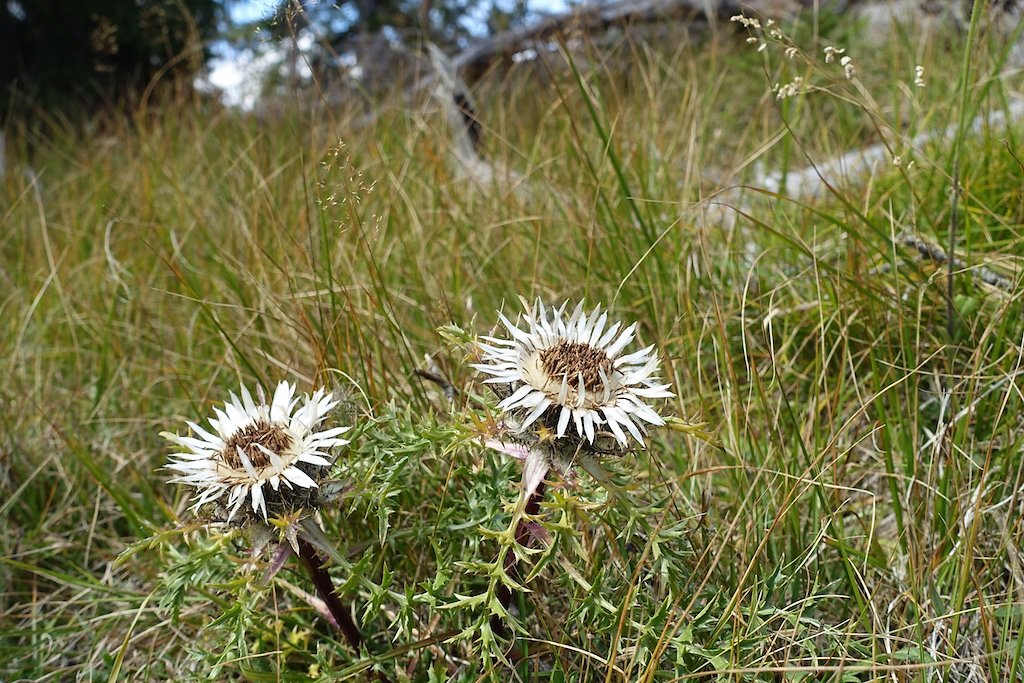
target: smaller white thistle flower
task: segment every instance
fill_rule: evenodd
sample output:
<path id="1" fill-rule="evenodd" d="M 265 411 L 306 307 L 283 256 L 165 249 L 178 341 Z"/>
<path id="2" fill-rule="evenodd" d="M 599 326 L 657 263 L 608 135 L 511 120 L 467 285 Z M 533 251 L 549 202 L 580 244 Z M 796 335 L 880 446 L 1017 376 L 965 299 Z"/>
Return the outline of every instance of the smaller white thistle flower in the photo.
<path id="1" fill-rule="evenodd" d="M 636 323 L 623 329 L 619 321 L 607 327 L 608 315 L 597 307 L 588 316 L 581 301 L 566 317 L 567 302 L 560 307 L 548 309 L 538 300 L 533 307 L 526 305 L 526 329 L 522 329 L 499 312 L 500 319 L 512 339 L 485 337 L 478 343 L 483 362 L 472 366 L 489 377 L 484 383 L 508 386 L 508 392 L 497 406 L 511 417 L 510 425 L 515 433 L 522 434 L 538 421 L 549 428 L 557 438 L 568 436 L 571 422 L 578 442 L 585 440 L 593 445 L 599 433 L 609 431 L 620 447 L 627 448 L 629 443 L 626 432 L 643 447 L 647 424 L 663 426 L 665 421 L 647 404 L 647 400 L 673 397 L 669 384 L 660 384 L 657 376 L 659 361 L 653 345 L 629 354 L 621 353 L 635 337 Z"/>
<path id="2" fill-rule="evenodd" d="M 926 84 L 925 83 L 924 76 L 925 70 L 923 66 L 917 65 L 915 69 L 914 85 L 918 88 L 924 88 Z"/>
<path id="3" fill-rule="evenodd" d="M 194 436 L 181 436 L 163 431 L 161 435 L 184 451 L 172 454 L 166 468 L 181 473 L 172 481 L 199 488 L 192 510 L 219 499 L 227 492 L 228 523 L 248 498 L 253 511 L 267 520 L 267 501 L 288 503 L 288 494 L 319 487 L 315 478 L 316 468 L 331 467 L 330 449 L 349 442 L 337 437 L 350 427 L 337 427 L 320 431 L 315 430 L 338 402 L 331 392 L 320 389 L 302 399 L 295 398 L 295 386 L 283 380 L 278 384 L 271 401 L 267 402 L 262 387 L 257 387 L 257 403 L 243 384 L 240 398 L 232 392 L 223 409 L 213 408 L 215 416 L 208 419 L 212 432 L 191 421 L 186 422 Z"/>

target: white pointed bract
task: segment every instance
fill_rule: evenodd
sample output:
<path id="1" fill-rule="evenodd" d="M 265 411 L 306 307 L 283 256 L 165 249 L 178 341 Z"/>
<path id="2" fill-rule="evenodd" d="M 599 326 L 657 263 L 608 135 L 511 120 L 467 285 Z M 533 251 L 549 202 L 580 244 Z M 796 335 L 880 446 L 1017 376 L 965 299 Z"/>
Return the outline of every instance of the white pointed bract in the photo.
<path id="1" fill-rule="evenodd" d="M 499 317 L 512 339 L 485 337 L 478 343 L 483 362 L 472 366 L 490 376 L 484 383 L 508 386 L 508 393 L 497 406 L 509 415 L 513 431 L 522 434 L 538 422 L 548 427 L 557 438 L 575 435 L 576 441 L 594 446 L 596 436 L 609 433 L 621 448 L 628 448 L 630 435 L 643 447 L 646 425 L 664 426 L 664 420 L 648 405 L 647 400 L 673 397 L 669 384 L 660 383 L 658 377 L 659 361 L 653 345 L 628 354 L 622 352 L 634 340 L 636 324 L 623 328 L 619 322 L 607 326 L 608 315 L 597 307 L 588 316 L 581 303 L 566 317 L 567 302 L 556 308 L 547 308 L 538 300 L 534 306 L 527 306 L 525 318 L 527 329 L 521 329 L 499 312 Z"/>
<path id="2" fill-rule="evenodd" d="M 278 385 L 269 404 L 260 386 L 255 401 L 245 386 L 241 386 L 241 399 L 232 392 L 223 409 L 214 408 L 215 417 L 208 418 L 211 432 L 192 422 L 187 423 L 194 436 L 180 436 L 164 431 L 160 435 L 185 450 L 171 454 L 168 468 L 181 474 L 170 481 L 199 488 L 193 509 L 220 499 L 227 492 L 228 522 L 232 519 L 248 498 L 253 511 L 267 520 L 267 501 L 288 501 L 289 493 L 300 494 L 317 487 L 317 468 L 331 467 L 330 449 L 349 442 L 337 437 L 350 428 L 338 427 L 317 431 L 318 426 L 338 403 L 331 392 L 319 389 L 310 396 L 295 397 L 295 386 L 283 380 Z"/>

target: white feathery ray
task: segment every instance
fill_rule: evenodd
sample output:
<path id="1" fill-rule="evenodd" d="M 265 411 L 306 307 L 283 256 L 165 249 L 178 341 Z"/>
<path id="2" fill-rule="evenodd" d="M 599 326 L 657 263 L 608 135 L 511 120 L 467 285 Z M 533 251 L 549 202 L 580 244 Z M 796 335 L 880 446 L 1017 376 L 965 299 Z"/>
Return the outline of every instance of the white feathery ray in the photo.
<path id="1" fill-rule="evenodd" d="M 331 392 L 319 389 L 311 395 L 296 397 L 295 385 L 283 380 L 277 386 L 269 403 L 262 388 L 257 386 L 256 401 L 244 384 L 240 388 L 240 396 L 231 391 L 223 409 L 213 408 L 215 417 L 208 418 L 212 433 L 191 421 L 186 422 L 193 435 L 186 437 L 163 431 L 162 436 L 183 450 L 171 454 L 167 468 L 180 474 L 169 481 L 197 487 L 193 509 L 220 499 L 227 493 L 228 522 L 248 499 L 253 510 L 268 519 L 263 485 L 268 483 L 273 491 L 296 488 L 306 489 L 318 487 L 316 481 L 299 466 L 331 467 L 330 449 L 350 443 L 338 437 L 350 427 L 335 427 L 317 431 L 318 427 L 338 403 Z M 247 429 L 250 433 L 269 430 L 275 434 L 275 442 L 287 444 L 275 451 L 257 440 L 245 445 L 256 448 L 248 452 L 240 446 Z"/>
<path id="2" fill-rule="evenodd" d="M 659 360 L 654 345 L 626 354 L 621 354 L 635 338 L 636 322 L 624 328 L 619 321 L 610 323 L 608 313 L 598 306 L 588 314 L 581 301 L 566 316 L 568 301 L 557 307 L 547 307 L 539 299 L 532 305 L 522 298 L 525 311 L 516 325 L 502 311 L 497 314 L 510 339 L 485 335 L 477 345 L 482 360 L 472 366 L 486 376 L 485 384 L 509 384 L 509 391 L 497 407 L 511 416 L 513 429 L 521 434 L 548 413 L 556 420 L 556 437 L 573 436 L 593 443 L 598 433 L 610 433 L 622 448 L 628 447 L 630 437 L 643 447 L 647 425 L 663 425 L 664 421 L 646 400 L 673 397 L 670 385 L 658 381 Z M 568 372 L 558 373 L 544 364 L 545 351 L 560 346 L 578 352 L 585 346 L 588 358 L 604 359 L 591 369 L 589 387 L 581 371 L 574 377 Z M 595 385 L 594 374 L 601 379 Z"/>

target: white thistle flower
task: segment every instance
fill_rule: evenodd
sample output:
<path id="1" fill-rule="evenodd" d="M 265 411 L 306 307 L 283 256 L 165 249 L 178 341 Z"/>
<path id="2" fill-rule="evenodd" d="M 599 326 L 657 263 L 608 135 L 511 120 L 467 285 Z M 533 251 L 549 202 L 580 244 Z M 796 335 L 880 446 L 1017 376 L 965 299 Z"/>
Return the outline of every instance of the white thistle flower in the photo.
<path id="1" fill-rule="evenodd" d="M 629 354 L 621 353 L 635 337 L 635 323 L 622 330 L 619 321 L 607 327 L 608 315 L 597 308 L 587 316 L 581 301 L 567 317 L 566 304 L 548 309 L 538 300 L 532 308 L 524 302 L 527 329 L 520 328 L 499 312 L 500 319 L 512 339 L 485 337 L 478 344 L 484 361 L 472 367 L 490 376 L 484 383 L 508 386 L 509 392 L 497 406 L 509 415 L 512 430 L 521 435 L 538 421 L 553 431 L 556 438 L 567 437 L 571 422 L 580 443 L 585 438 L 592 446 L 597 435 L 609 431 L 621 448 L 629 447 L 626 431 L 643 447 L 647 424 L 662 426 L 665 421 L 648 405 L 647 400 L 673 397 L 669 384 L 660 384 L 657 376 L 659 361 L 653 345 Z"/>
<path id="2" fill-rule="evenodd" d="M 194 436 L 182 436 L 162 431 L 161 436 L 185 450 L 171 454 L 167 468 L 181 474 L 170 481 L 199 488 L 193 510 L 228 493 L 229 523 L 248 498 L 254 511 L 267 520 L 267 499 L 286 501 L 288 493 L 296 489 L 306 491 L 319 486 L 312 476 L 317 468 L 332 466 L 329 449 L 349 442 L 337 437 L 350 427 L 339 427 L 318 431 L 317 427 L 337 404 L 332 393 L 321 389 L 300 399 L 295 396 L 295 386 L 283 380 L 278 384 L 271 401 L 267 402 L 262 387 L 257 387 L 258 402 L 254 400 L 245 386 L 241 386 L 241 399 L 232 392 L 223 409 L 213 408 L 215 415 L 208 420 L 212 433 L 193 422 L 186 422 Z"/>

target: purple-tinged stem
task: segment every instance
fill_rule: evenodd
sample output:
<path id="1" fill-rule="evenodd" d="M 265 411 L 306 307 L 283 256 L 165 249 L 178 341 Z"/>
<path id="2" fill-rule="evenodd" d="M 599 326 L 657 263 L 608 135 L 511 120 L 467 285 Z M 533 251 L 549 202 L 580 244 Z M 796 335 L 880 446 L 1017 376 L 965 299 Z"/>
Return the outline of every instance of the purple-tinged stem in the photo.
<path id="1" fill-rule="evenodd" d="M 300 557 L 309 574 L 320 597 L 324 602 L 333 618 L 334 624 L 342 633 L 349 644 L 358 652 L 364 641 L 361 632 L 335 591 L 333 583 L 321 558 L 311 544 L 300 537 L 298 541 Z"/>
<path id="2" fill-rule="evenodd" d="M 528 527 L 531 523 L 528 518 L 537 515 L 540 510 L 540 504 L 544 496 L 546 485 L 541 480 L 527 500 L 524 509 L 524 514 L 517 523 L 514 535 L 516 543 L 526 548 L 530 548 L 533 535 Z M 518 582 L 520 578 L 518 568 L 518 558 L 514 551 L 510 551 L 505 557 L 504 568 L 506 575 Z M 507 612 L 510 608 L 514 594 L 510 588 L 504 584 L 500 584 L 497 589 L 496 595 L 502 608 Z M 497 634 L 507 633 L 504 624 L 498 615 L 492 615 L 490 621 L 491 630 Z"/>

